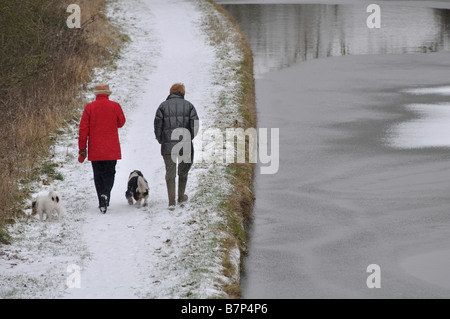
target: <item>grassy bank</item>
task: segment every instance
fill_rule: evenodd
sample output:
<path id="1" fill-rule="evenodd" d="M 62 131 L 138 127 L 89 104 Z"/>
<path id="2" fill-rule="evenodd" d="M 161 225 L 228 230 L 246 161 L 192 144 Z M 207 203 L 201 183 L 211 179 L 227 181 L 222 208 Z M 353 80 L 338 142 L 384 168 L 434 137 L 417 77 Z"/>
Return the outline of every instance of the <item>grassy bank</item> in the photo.
<path id="1" fill-rule="evenodd" d="M 222 129 L 231 128 L 255 128 L 257 119 L 256 113 L 255 92 L 253 72 L 253 54 L 246 38 L 239 26 L 233 20 L 230 14 L 213 0 L 205 0 L 212 7 L 204 10 L 210 10 L 204 22 L 204 28 L 211 42 L 216 48 L 218 57 L 225 64 L 218 66 L 218 81 L 229 82 L 236 81 L 236 85 L 232 92 L 224 92 L 216 103 L 219 108 L 215 111 L 220 113 L 223 108 L 228 113 L 217 117 L 217 121 L 214 126 Z M 231 186 L 231 192 L 224 194 L 219 190 L 214 194 L 220 198 L 217 209 L 223 211 L 226 224 L 220 225 L 218 230 L 226 234 L 221 241 L 223 274 L 229 280 L 221 283 L 226 294 L 231 298 L 237 298 L 241 297 L 240 280 L 240 275 L 242 264 L 242 259 L 247 255 L 247 231 L 252 219 L 252 213 L 254 201 L 253 186 L 254 164 L 247 162 L 243 164 L 235 163 L 225 165 L 225 177 Z M 221 78 L 220 71 L 225 68 L 234 70 L 235 79 Z M 230 58 L 230 53 L 237 50 L 237 58 Z M 236 248 L 239 252 L 239 257 L 234 256 Z M 237 105 L 230 112 L 229 105 Z M 248 160 L 248 143 L 247 141 L 246 157 Z M 211 175 L 215 174 L 211 170 Z"/>
<path id="2" fill-rule="evenodd" d="M 0 70 L 0 134 L 0 243 L 8 243 L 8 236 L 4 227 L 22 213 L 25 199 L 29 197 L 29 191 L 19 188 L 20 181 L 28 181 L 38 178 L 44 173 L 50 175 L 56 169 L 42 164 L 48 154 L 47 150 L 53 141 L 52 137 L 71 115 L 74 109 L 85 103 L 80 96 L 83 86 L 89 79 L 94 68 L 109 62 L 118 51 L 123 39 L 119 31 L 111 26 L 104 14 L 105 0 L 87 0 L 69 1 L 47 0 L 23 0 L 19 1 L 3 1 L 0 5 L 0 62 L 2 66 Z M 70 3 L 77 3 L 81 9 L 81 28 L 69 29 L 65 23 L 70 14 L 65 11 Z M 56 174 L 53 178 L 62 178 Z"/>

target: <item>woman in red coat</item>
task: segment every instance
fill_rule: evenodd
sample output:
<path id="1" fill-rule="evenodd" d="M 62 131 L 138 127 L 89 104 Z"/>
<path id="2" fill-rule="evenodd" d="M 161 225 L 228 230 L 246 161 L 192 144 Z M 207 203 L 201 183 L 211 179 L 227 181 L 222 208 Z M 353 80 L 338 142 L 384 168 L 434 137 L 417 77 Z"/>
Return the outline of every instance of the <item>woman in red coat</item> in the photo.
<path id="1" fill-rule="evenodd" d="M 79 126 L 79 152 L 82 158 L 87 158 L 92 164 L 94 175 L 94 180 L 98 198 L 100 211 L 105 214 L 108 206 L 109 206 L 110 194 L 114 184 L 117 160 L 121 159 L 121 152 L 118 129 L 124 126 L 126 120 L 122 109 L 119 103 L 109 100 L 109 96 L 111 92 L 108 85 L 103 83 L 95 85 L 95 90 L 96 100 L 86 105 Z"/>

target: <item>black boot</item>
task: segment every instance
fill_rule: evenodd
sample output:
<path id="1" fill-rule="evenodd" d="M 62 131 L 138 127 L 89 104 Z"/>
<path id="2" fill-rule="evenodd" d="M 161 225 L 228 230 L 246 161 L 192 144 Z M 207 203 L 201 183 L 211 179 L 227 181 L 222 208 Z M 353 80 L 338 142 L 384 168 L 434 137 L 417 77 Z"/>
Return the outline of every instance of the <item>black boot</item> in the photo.
<path id="1" fill-rule="evenodd" d="M 172 180 L 166 180 L 166 184 L 168 193 L 169 205 L 169 210 L 174 210 L 175 208 L 176 203 L 175 200 L 175 179 L 170 179 Z"/>
<path id="2" fill-rule="evenodd" d="M 188 200 L 188 196 L 185 193 L 186 186 L 187 182 L 187 176 L 179 176 L 178 183 L 178 202 L 179 204 L 187 201 Z"/>
<path id="3" fill-rule="evenodd" d="M 108 196 L 103 194 L 100 197 L 100 209 L 101 213 L 105 214 L 107 210 L 108 204 Z"/>

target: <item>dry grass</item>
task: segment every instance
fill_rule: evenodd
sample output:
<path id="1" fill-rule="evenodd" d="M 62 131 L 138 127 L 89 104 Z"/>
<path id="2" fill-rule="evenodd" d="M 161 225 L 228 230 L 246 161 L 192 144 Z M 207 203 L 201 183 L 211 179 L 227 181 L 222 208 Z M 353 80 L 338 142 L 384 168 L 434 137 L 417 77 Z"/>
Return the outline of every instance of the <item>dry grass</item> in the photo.
<path id="1" fill-rule="evenodd" d="M 120 32 L 112 27 L 103 13 L 105 6 L 105 0 L 80 0 L 76 1 L 44 0 L 19 0 L 15 1 L 1 1 L 0 8 L 0 62 L 2 66 L 0 72 L 0 111 L 2 115 L 0 119 L 0 230 L 22 212 L 24 199 L 29 195 L 19 189 L 19 181 L 29 179 L 36 175 L 37 166 L 42 158 L 48 155 L 46 151 L 51 143 L 50 135 L 63 124 L 65 119 L 84 102 L 79 96 L 83 86 L 89 79 L 94 68 L 110 60 L 113 54 L 118 51 L 122 38 Z M 81 9 L 82 29 L 69 29 L 66 25 L 66 20 L 69 15 L 65 10 L 70 3 L 77 3 Z M 4 231 L 0 231 L 0 242 L 7 242 L 7 237 Z"/>
<path id="2" fill-rule="evenodd" d="M 242 164 L 238 163 L 228 164 L 227 169 L 229 176 L 229 180 L 233 187 L 233 192 L 222 204 L 226 211 L 228 232 L 231 237 L 227 238 L 222 244 L 224 253 L 222 265 L 223 267 L 223 274 L 230 279 L 228 283 L 224 285 L 224 291 L 228 294 L 229 298 L 239 298 L 241 295 L 240 283 L 233 280 L 233 276 L 236 272 L 235 266 L 230 260 L 230 253 L 235 247 L 239 247 L 242 256 L 247 255 L 247 232 L 252 220 L 252 216 L 254 201 L 253 185 L 254 173 L 254 164 L 246 162 Z M 242 51 L 244 57 L 239 68 L 238 73 L 241 90 L 239 98 L 240 112 L 243 121 L 235 121 L 236 126 L 244 129 L 256 127 L 257 118 L 254 81 L 253 72 L 253 54 L 249 44 L 239 25 L 235 23 L 230 14 L 213 0 L 206 0 L 214 5 L 216 9 L 224 16 L 239 34 L 239 39 L 234 40 Z M 221 42 L 230 40 L 226 28 L 215 27 L 210 36 L 212 41 L 219 47 Z M 247 142 L 246 156 L 248 159 L 248 147 L 249 143 Z M 213 21 L 210 25 L 214 25 Z"/>

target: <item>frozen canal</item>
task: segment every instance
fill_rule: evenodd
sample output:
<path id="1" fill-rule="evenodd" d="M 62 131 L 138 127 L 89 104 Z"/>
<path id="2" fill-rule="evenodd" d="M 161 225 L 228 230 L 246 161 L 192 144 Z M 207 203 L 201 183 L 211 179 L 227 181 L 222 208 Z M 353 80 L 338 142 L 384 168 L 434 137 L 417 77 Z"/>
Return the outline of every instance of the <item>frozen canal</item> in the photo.
<path id="1" fill-rule="evenodd" d="M 258 123 L 261 128 L 280 128 L 280 169 L 275 175 L 257 175 L 255 181 L 256 201 L 249 253 L 242 282 L 243 298 L 450 298 L 450 284 L 448 272 L 450 265 L 450 135 L 446 126 L 450 127 L 450 43 L 449 38 L 450 10 L 428 8 L 430 3 L 413 1 L 381 3 L 382 28 L 368 30 L 366 5 L 287 5 L 229 4 L 225 5 L 242 27 L 254 49 L 258 115 Z M 381 288 L 368 288 L 368 265 L 380 265 Z M 220 1 L 237 4 L 241 1 Z M 449 2 L 438 5 L 450 7 Z"/>

